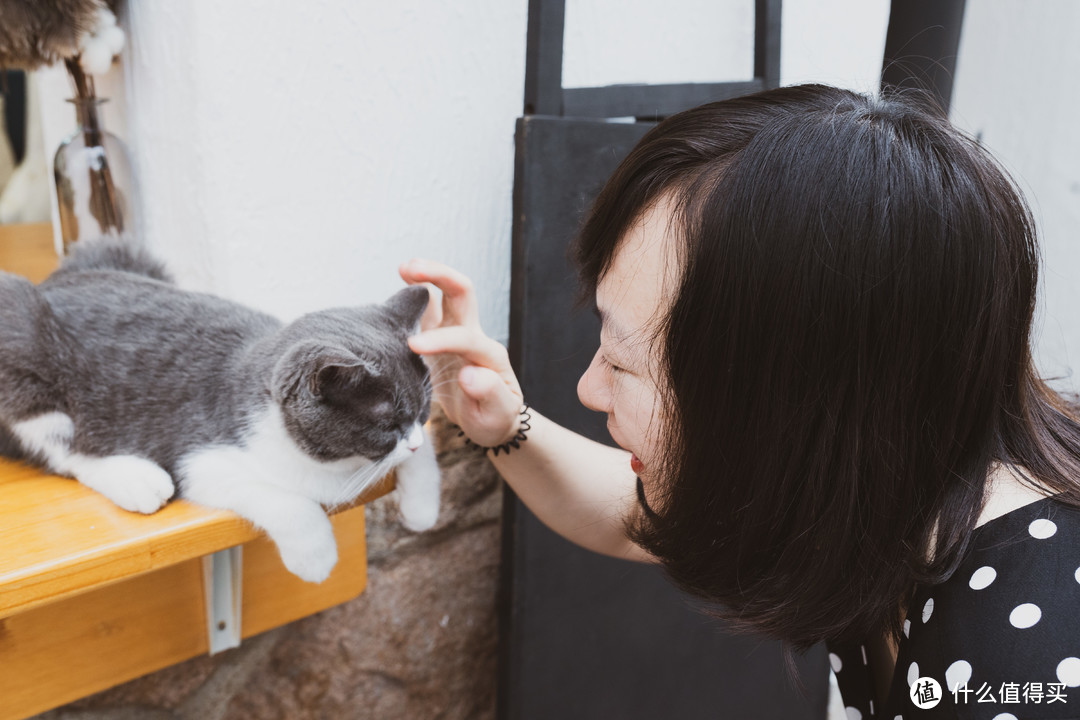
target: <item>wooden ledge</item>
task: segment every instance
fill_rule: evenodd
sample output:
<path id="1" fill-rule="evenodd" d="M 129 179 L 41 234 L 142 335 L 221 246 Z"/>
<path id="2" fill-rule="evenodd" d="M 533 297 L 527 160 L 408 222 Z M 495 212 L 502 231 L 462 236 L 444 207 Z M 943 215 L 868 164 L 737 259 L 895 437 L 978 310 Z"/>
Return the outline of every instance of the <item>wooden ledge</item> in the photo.
<path id="1" fill-rule="evenodd" d="M 105 497 L 68 478 L 45 475 L 40 471 L 6 459 L 0 459 L 0 619 L 53 601 L 251 541 L 263 534 L 247 521 L 230 512 L 208 508 L 182 500 L 173 500 L 152 516 L 123 511 Z M 348 508 L 363 504 L 391 491 L 394 482 L 390 475 Z"/>
<path id="2" fill-rule="evenodd" d="M 27 224 L 0 225 L 0 269 L 22 275 L 36 283 L 42 282 L 58 265 L 58 257 L 55 251 L 52 224 L 47 222 Z"/>
<path id="3" fill-rule="evenodd" d="M 330 517 L 339 549 L 339 563 L 326 581 L 318 585 L 305 582 L 287 572 L 272 541 L 233 513 L 175 500 L 153 515 L 131 514 L 73 480 L 44 474 L 26 466 L 0 458 L 0 668 L 0 720 L 20 720 L 214 649 L 215 627 L 238 641 L 358 597 L 367 583 L 363 504 L 392 489 L 393 477 L 386 478 L 360 500 Z M 239 621 L 239 630 L 218 614 L 217 560 L 222 550 L 235 546 L 243 549 L 231 557 L 231 579 L 219 585 L 234 610 L 226 617 Z"/>

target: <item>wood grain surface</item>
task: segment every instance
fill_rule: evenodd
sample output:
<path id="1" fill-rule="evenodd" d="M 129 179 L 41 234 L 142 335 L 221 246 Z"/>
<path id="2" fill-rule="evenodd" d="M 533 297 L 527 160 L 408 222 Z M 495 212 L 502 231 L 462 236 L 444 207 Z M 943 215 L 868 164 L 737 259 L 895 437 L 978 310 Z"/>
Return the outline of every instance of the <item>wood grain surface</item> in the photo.
<path id="1" fill-rule="evenodd" d="M 55 250 L 52 226 L 49 222 L 32 224 L 0 225 L 0 269 L 22 275 L 37 283 L 49 275 L 58 263 L 58 257 Z"/>

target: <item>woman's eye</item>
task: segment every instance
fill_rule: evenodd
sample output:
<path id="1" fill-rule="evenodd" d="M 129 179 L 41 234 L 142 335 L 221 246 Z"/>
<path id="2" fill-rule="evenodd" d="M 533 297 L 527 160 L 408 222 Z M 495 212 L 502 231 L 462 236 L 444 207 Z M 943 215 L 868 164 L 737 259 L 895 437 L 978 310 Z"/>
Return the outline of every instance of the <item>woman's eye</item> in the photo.
<path id="1" fill-rule="evenodd" d="M 601 359 L 602 363 L 610 369 L 614 373 L 619 373 L 626 372 L 626 370 L 612 362 L 605 356 L 601 354 Z"/>

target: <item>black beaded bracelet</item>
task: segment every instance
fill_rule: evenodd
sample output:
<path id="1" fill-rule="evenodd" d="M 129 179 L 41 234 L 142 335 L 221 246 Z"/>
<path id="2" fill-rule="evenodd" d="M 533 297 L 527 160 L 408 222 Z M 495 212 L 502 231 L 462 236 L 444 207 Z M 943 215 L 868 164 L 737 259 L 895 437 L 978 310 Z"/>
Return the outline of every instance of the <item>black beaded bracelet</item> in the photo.
<path id="1" fill-rule="evenodd" d="M 520 424 L 517 433 L 508 441 L 500 445 L 494 446 L 481 446 L 466 437 L 464 432 L 459 426 L 453 425 L 458 431 L 457 436 L 463 438 L 467 447 L 480 450 L 486 452 L 492 450 L 495 457 L 501 452 L 509 454 L 511 447 L 515 448 L 520 448 L 520 442 L 527 440 L 526 434 L 531 428 L 529 422 L 531 418 L 528 404 L 523 404 L 520 414 Z"/>

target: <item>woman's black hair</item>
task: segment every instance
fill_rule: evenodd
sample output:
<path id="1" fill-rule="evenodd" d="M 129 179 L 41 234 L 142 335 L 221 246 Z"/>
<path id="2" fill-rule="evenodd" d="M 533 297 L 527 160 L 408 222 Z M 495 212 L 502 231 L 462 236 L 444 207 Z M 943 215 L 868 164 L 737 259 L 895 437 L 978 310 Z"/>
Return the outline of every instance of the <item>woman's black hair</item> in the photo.
<path id="1" fill-rule="evenodd" d="M 1080 426 L 1074 413 L 1035 373 L 1029 347 L 1039 259 L 1031 213 L 1009 179 L 977 142 L 952 127 L 942 114 L 903 95 L 873 98 L 826 86 L 804 84 L 706 105 L 672 116 L 651 130 L 618 168 L 595 202 L 574 248 L 585 294 L 593 295 L 633 221 L 663 198 L 673 199 L 681 273 L 676 294 L 658 330 L 669 419 L 660 482 L 651 513 L 637 512 L 628 522 L 629 536 L 657 557 L 678 585 L 713 603 L 717 615 L 804 648 L 822 640 L 862 640 L 884 630 L 899 638 L 903 609 L 918 583 L 939 583 L 958 565 L 981 512 L 988 473 L 995 463 L 1027 471 L 1024 482 L 1080 507 Z"/>

